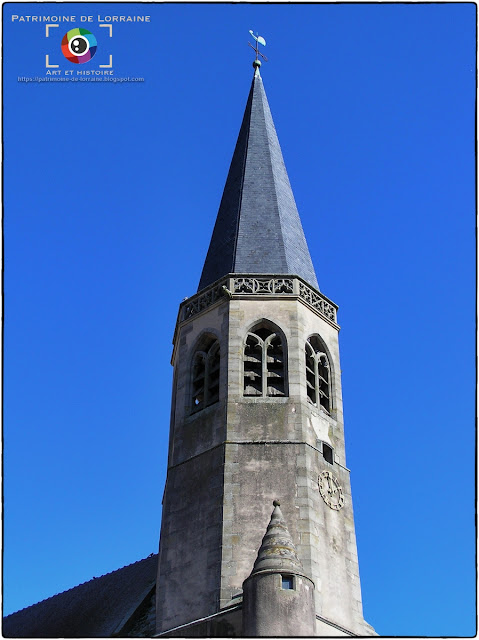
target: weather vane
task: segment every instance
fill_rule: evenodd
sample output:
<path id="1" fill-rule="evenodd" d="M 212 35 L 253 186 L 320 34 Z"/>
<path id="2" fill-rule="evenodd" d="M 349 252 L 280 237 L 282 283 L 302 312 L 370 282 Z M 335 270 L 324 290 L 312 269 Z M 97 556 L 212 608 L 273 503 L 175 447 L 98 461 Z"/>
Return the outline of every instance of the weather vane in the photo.
<path id="1" fill-rule="evenodd" d="M 252 66 L 257 67 L 261 66 L 261 62 L 259 59 L 259 55 L 266 61 L 268 60 L 266 56 L 259 51 L 259 44 L 266 46 L 266 42 L 264 38 L 257 33 L 256 36 L 251 29 L 249 32 L 256 42 L 256 46 L 253 46 L 249 41 L 248 44 L 249 46 L 254 49 L 256 56 L 255 60 Z"/>

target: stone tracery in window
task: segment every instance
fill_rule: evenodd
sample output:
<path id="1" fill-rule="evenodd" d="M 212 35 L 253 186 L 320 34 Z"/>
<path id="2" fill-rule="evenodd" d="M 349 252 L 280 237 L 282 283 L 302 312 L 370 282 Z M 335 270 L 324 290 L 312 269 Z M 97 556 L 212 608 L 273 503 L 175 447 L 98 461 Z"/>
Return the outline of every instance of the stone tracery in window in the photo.
<path id="1" fill-rule="evenodd" d="M 264 324 L 259 324 L 250 331 L 246 337 L 244 351 L 244 396 L 271 397 L 286 395 L 285 367 L 286 350 L 280 335 Z"/>
<path id="2" fill-rule="evenodd" d="M 197 412 L 204 408 L 217 402 L 219 398 L 219 382 L 220 360 L 220 352 L 218 340 L 211 340 L 204 349 L 196 351 L 193 358 L 192 385 L 192 401 L 191 412 Z"/>
<path id="3" fill-rule="evenodd" d="M 326 412 L 330 413 L 331 409 L 331 381 L 329 360 L 320 341 L 319 337 L 313 336 L 307 340 L 305 348 L 306 382 L 308 399 L 314 405 L 323 408 Z"/>

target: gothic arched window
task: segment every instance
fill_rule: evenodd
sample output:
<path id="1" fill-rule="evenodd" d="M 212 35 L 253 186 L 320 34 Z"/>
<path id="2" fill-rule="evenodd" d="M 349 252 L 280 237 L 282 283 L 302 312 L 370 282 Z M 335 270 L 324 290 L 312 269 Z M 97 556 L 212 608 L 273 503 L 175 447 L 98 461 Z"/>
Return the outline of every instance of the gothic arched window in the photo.
<path id="1" fill-rule="evenodd" d="M 330 413 L 331 409 L 331 383 L 330 366 L 327 354 L 325 352 L 320 340 L 318 336 L 312 336 L 307 340 L 305 348 L 306 380 L 308 400 L 315 406 L 321 407 Z"/>
<path id="2" fill-rule="evenodd" d="M 218 401 L 219 397 L 219 381 L 220 355 L 219 344 L 217 340 L 210 340 L 203 350 L 197 350 L 193 357 L 192 378 L 192 404 L 191 408 L 192 412 L 198 411 Z"/>
<path id="3" fill-rule="evenodd" d="M 244 351 L 244 396 L 251 396 L 270 397 L 286 395 L 285 364 L 286 350 L 279 332 L 262 323 L 254 327 L 246 336 Z"/>

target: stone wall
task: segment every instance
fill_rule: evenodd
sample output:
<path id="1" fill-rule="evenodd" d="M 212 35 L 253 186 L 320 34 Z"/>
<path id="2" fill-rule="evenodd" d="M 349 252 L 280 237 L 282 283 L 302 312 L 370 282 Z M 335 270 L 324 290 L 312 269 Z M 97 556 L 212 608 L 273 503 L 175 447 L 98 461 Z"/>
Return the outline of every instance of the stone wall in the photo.
<path id="1" fill-rule="evenodd" d="M 175 381 L 169 464 L 160 547 L 158 614 L 163 620 L 161 630 L 211 615 L 228 605 L 241 591 L 243 582 L 250 573 L 269 520 L 273 499 L 280 499 L 283 513 L 304 568 L 315 584 L 315 610 L 321 620 L 318 628 L 330 621 L 339 627 L 363 635 L 372 631 L 363 621 L 349 472 L 346 466 L 337 324 L 298 295 L 277 295 L 274 287 L 271 295 L 219 295 L 184 319 L 180 310 L 173 357 Z M 284 339 L 287 356 L 287 393 L 285 397 L 243 397 L 243 357 L 245 336 L 254 325 L 263 319 L 276 325 Z M 221 361 L 219 402 L 196 413 L 191 413 L 191 364 L 196 346 L 204 335 L 216 336 L 220 343 Z M 307 397 L 304 342 L 312 335 L 319 335 L 325 346 L 331 368 L 332 405 L 329 413 L 311 403 Z M 340 485 L 341 505 L 328 505 L 320 490 L 328 478 Z M 334 464 L 328 463 L 322 453 L 323 441 L 334 449 Z"/>

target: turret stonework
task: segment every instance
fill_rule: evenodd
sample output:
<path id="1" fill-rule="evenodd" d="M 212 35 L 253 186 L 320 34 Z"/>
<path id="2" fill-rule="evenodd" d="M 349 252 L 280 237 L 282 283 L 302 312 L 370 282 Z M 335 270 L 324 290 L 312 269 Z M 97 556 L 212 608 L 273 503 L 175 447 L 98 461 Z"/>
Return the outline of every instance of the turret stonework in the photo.
<path id="1" fill-rule="evenodd" d="M 279 501 L 275 500 L 273 513 L 251 574 L 243 583 L 243 637 L 281 636 L 298 637 L 315 635 L 314 583 L 305 574 L 281 511 Z"/>
<path id="2" fill-rule="evenodd" d="M 181 303 L 174 338 L 174 376 L 167 480 L 164 494 L 157 588 L 157 632 L 169 636 L 376 635 L 363 619 L 349 470 L 346 466 L 336 305 L 320 293 L 261 80 L 256 71 L 197 294 Z M 276 506 L 271 517 L 272 500 L 280 500 Z"/>

